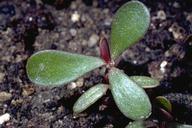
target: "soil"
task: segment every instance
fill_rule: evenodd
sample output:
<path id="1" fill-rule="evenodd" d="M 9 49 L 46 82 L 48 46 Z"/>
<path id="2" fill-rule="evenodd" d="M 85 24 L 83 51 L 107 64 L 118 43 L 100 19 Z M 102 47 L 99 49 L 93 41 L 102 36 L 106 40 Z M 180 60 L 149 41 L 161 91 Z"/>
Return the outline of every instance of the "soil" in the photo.
<path id="1" fill-rule="evenodd" d="M 80 53 L 86 55 L 99 56 L 98 41 L 101 35 L 105 35 L 109 40 L 112 17 L 114 13 L 126 0 L 66 0 L 8 0 L 0 0 L 0 115 L 7 113 L 11 114 L 11 119 L 0 126 L 3 128 L 99 128 L 103 127 L 108 128 L 123 128 L 131 121 L 125 117 L 120 113 L 113 100 L 110 91 L 91 107 L 77 117 L 73 116 L 72 107 L 77 98 L 87 89 L 103 80 L 102 71 L 102 67 L 94 71 L 65 86 L 50 88 L 36 86 L 27 79 L 25 66 L 28 57 L 38 51 L 46 49 L 54 49 L 66 51 L 74 53 Z M 164 96 L 168 98 L 173 105 L 173 110 L 172 114 L 175 120 L 181 123 L 188 124 L 192 124 L 192 53 L 192 42 L 186 40 L 189 35 L 192 34 L 192 4 L 191 0 L 172 0 L 168 1 L 144 0 L 140 0 L 150 9 L 151 17 L 151 22 L 150 27 L 144 38 L 135 45 L 124 52 L 118 67 L 122 69 L 129 75 L 148 75 L 161 81 L 160 86 L 154 89 L 146 90 L 150 97 L 153 104 L 155 96 Z M 149 119 L 159 121 L 164 120 L 155 109 Z"/>

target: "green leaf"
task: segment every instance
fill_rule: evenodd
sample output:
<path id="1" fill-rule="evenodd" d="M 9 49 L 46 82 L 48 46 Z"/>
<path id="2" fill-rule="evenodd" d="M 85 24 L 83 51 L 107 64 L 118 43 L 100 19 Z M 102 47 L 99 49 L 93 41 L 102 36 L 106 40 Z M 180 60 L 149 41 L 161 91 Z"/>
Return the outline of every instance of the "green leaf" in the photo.
<path id="1" fill-rule="evenodd" d="M 145 128 L 144 121 L 140 120 L 138 121 L 131 122 L 124 128 Z"/>
<path id="2" fill-rule="evenodd" d="M 75 54 L 60 51 L 50 50 L 46 50 L 37 53 L 33 55 L 28 59 L 26 67 L 27 73 L 28 76 L 31 81 L 39 85 L 52 86 L 57 86 L 68 83 L 74 80 L 88 72 L 94 69 L 103 65 L 105 63 L 99 58 Z"/>
<path id="3" fill-rule="evenodd" d="M 74 113 L 80 113 L 84 111 L 86 109 L 93 104 L 104 95 L 105 95 L 106 92 L 108 88 L 108 85 L 103 84 L 100 84 L 96 85 L 89 89 L 82 95 L 81 95 L 74 105 L 73 108 Z"/>
<path id="4" fill-rule="evenodd" d="M 132 2 L 128 2 L 121 7 L 120 8 L 116 13 L 114 19 L 112 23 L 111 36 L 111 49 L 112 59 L 116 59 L 122 52 L 132 45 L 138 41 L 143 37 L 147 30 L 149 26 L 150 20 L 150 15 L 148 10 L 144 4 L 138 1 L 130 1 Z"/>
<path id="5" fill-rule="evenodd" d="M 134 120 L 138 120 L 147 118 L 151 113 L 151 104 L 149 99 L 147 95 L 144 90 L 129 78 L 128 76 L 118 69 L 114 68 L 112 68 L 109 73 L 109 80 L 111 87 L 112 94 L 115 101 L 118 107 L 123 114 L 127 117 Z"/>
<path id="6" fill-rule="evenodd" d="M 156 96 L 156 102 L 158 105 L 160 107 L 164 109 L 169 112 L 173 111 L 172 110 L 172 104 L 171 103 L 166 97 L 162 96 L 158 96 L 157 98 Z"/>
<path id="7" fill-rule="evenodd" d="M 150 77 L 144 76 L 130 76 L 130 79 L 137 83 L 137 84 L 143 88 L 153 88 L 158 86 L 159 85 L 159 81 L 154 79 Z"/>

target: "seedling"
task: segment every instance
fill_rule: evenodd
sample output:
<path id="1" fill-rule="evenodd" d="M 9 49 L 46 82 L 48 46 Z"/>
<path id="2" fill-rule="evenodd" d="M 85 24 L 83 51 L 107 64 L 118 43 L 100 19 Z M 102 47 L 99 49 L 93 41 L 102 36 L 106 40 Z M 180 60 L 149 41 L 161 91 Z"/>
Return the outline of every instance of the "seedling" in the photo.
<path id="1" fill-rule="evenodd" d="M 84 93 L 77 101 L 74 105 L 73 109 L 74 113 L 78 114 L 82 112 L 104 95 L 105 95 L 107 90 L 110 89 L 114 98 L 115 102 L 122 113 L 127 117 L 134 120 L 139 120 L 147 118 L 151 113 L 151 104 L 149 99 L 147 95 L 142 87 L 147 88 L 156 87 L 159 83 L 159 82 L 149 77 L 145 76 L 128 76 L 124 73 L 120 69 L 116 68 L 118 58 L 122 53 L 125 50 L 138 41 L 143 37 L 149 26 L 150 20 L 150 15 L 148 10 L 145 5 L 138 1 L 132 1 L 126 3 L 119 9 L 114 17 L 112 24 L 111 35 L 111 42 L 109 47 L 108 41 L 104 37 L 100 41 L 100 57 L 94 57 L 64 52 L 63 51 L 47 50 L 38 52 L 33 55 L 28 59 L 26 67 L 28 76 L 31 81 L 39 85 L 53 87 L 64 85 L 74 80 L 88 72 L 94 69 L 102 66 L 106 66 L 106 72 L 105 76 L 106 80 L 106 83 L 99 84 L 94 86 Z"/>

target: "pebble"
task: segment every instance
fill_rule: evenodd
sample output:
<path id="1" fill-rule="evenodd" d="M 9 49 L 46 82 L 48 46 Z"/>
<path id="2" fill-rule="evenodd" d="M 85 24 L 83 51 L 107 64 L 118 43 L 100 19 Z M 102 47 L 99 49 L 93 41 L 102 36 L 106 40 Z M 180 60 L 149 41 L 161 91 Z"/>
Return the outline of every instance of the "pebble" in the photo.
<path id="1" fill-rule="evenodd" d="M 11 104 L 15 106 L 20 105 L 23 103 L 23 99 L 15 99 L 17 100 L 13 100 L 12 99 Z"/>
<path id="2" fill-rule="evenodd" d="M 35 88 L 34 88 L 30 86 L 26 87 L 25 86 L 22 90 L 22 95 L 25 96 L 29 96 L 31 95 L 35 92 Z"/>
<path id="3" fill-rule="evenodd" d="M 6 122 L 10 120 L 10 116 L 11 117 L 9 113 L 6 113 L 0 116 L 0 125 L 1 125 Z"/>
<path id="4" fill-rule="evenodd" d="M 107 26 L 111 26 L 112 20 L 112 18 L 106 18 L 104 22 L 105 25 Z"/>
<path id="5" fill-rule="evenodd" d="M 76 36 L 77 32 L 76 29 L 72 29 L 74 28 L 70 29 L 69 31 L 72 36 Z"/>
<path id="6" fill-rule="evenodd" d="M 7 92 L 3 92 L 5 91 L 1 92 L 0 93 L 0 102 L 4 102 L 10 100 L 12 96 L 12 94 Z"/>
<path id="7" fill-rule="evenodd" d="M 166 19 L 166 15 L 164 11 L 162 10 L 161 10 L 157 12 L 157 19 L 164 20 Z"/>
<path id="8" fill-rule="evenodd" d="M 168 63 L 167 61 L 162 61 L 162 63 L 160 65 L 160 70 L 163 74 L 166 70 L 165 68 Z"/>
<path id="9" fill-rule="evenodd" d="M 72 83 L 68 84 L 67 88 L 68 90 L 72 90 L 76 88 L 77 86 L 78 85 L 74 82 L 70 82 Z"/>
<path id="10" fill-rule="evenodd" d="M 185 30 L 176 23 L 171 24 L 173 25 L 167 30 L 172 33 L 174 38 L 174 39 L 178 40 L 176 39 L 183 39 L 185 34 Z"/>
<path id="11" fill-rule="evenodd" d="M 79 78 L 76 83 L 77 87 L 82 87 L 84 83 L 84 79 L 83 78 Z"/>
<path id="12" fill-rule="evenodd" d="M 71 16 L 71 21 L 74 22 L 78 22 L 80 18 L 80 16 L 77 12 L 76 10 Z"/>
<path id="13" fill-rule="evenodd" d="M 88 43 L 88 47 L 92 47 L 96 45 L 99 40 L 99 36 L 95 34 L 92 34 L 89 39 Z"/>

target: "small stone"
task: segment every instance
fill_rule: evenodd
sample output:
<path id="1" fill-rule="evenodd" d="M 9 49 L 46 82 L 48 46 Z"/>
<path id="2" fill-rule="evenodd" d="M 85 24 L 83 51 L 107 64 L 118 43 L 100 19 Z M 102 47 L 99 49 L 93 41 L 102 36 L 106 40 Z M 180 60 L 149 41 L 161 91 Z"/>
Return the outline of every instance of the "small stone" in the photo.
<path id="1" fill-rule="evenodd" d="M 23 99 L 15 99 L 17 100 L 13 100 L 12 99 L 11 104 L 15 106 L 20 105 L 23 103 Z"/>
<path id="2" fill-rule="evenodd" d="M 82 87 L 84 83 L 84 79 L 83 78 L 79 78 L 81 79 L 78 79 L 76 83 L 77 87 Z"/>
<path id="3" fill-rule="evenodd" d="M 28 58 L 28 55 L 17 55 L 15 61 L 17 63 L 22 61 Z"/>
<path id="4" fill-rule="evenodd" d="M 174 39 L 179 40 L 180 40 L 184 39 L 185 35 L 185 30 L 176 23 L 171 24 L 173 25 L 167 30 L 173 34 Z"/>
<path id="5" fill-rule="evenodd" d="M 21 55 L 17 55 L 15 60 L 17 63 L 22 61 L 23 59 Z"/>
<path id="6" fill-rule="evenodd" d="M 5 91 L 1 92 L 0 93 L 0 102 L 4 102 L 10 100 L 12 96 L 12 94 L 7 92 L 3 92 Z"/>
<path id="7" fill-rule="evenodd" d="M 104 22 L 105 26 L 111 26 L 112 20 L 112 18 L 106 18 Z"/>
<path id="8" fill-rule="evenodd" d="M 0 116 L 0 125 L 1 125 L 6 122 L 10 120 L 10 116 L 11 117 L 9 113 L 6 113 Z"/>
<path id="9" fill-rule="evenodd" d="M 99 40 L 99 36 L 95 34 L 94 34 L 90 36 L 88 43 L 88 47 L 92 47 L 96 45 Z"/>
<path id="10" fill-rule="evenodd" d="M 22 91 L 22 95 L 24 96 L 28 96 L 32 95 L 35 91 L 35 90 L 36 89 L 31 86 L 26 86 L 28 87 L 24 87 Z"/>
<path id="11" fill-rule="evenodd" d="M 138 63 L 137 60 L 133 60 L 133 64 L 137 64 Z"/>
<path id="12" fill-rule="evenodd" d="M 162 63 L 160 65 L 160 70 L 163 74 L 166 70 L 165 67 L 167 66 L 168 62 L 166 61 L 162 61 Z"/>
<path id="13" fill-rule="evenodd" d="M 162 10 L 161 10 L 157 12 L 157 19 L 164 20 L 166 19 L 166 15 L 164 11 Z"/>
<path id="14" fill-rule="evenodd" d="M 160 81 L 161 80 L 166 77 L 165 75 L 167 74 L 161 72 L 163 71 L 160 71 L 160 64 L 163 62 L 158 61 L 155 61 L 151 62 L 148 66 L 148 71 L 152 78 L 154 78 Z"/>
<path id="15" fill-rule="evenodd" d="M 71 16 L 71 21 L 74 22 L 78 22 L 80 18 L 80 16 L 77 12 L 76 10 Z"/>
<path id="16" fill-rule="evenodd" d="M 71 29 L 69 30 L 71 35 L 74 36 L 76 36 L 77 32 L 76 29 Z"/>
<path id="17" fill-rule="evenodd" d="M 68 84 L 67 88 L 68 90 L 72 90 L 76 88 L 77 86 L 78 85 L 74 82 L 70 82 L 72 83 Z"/>

